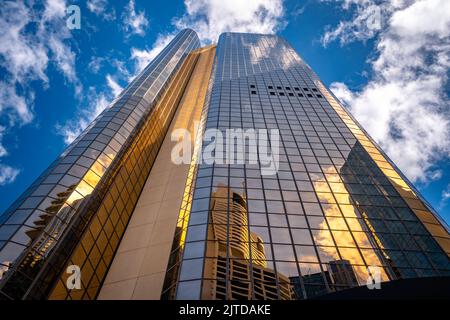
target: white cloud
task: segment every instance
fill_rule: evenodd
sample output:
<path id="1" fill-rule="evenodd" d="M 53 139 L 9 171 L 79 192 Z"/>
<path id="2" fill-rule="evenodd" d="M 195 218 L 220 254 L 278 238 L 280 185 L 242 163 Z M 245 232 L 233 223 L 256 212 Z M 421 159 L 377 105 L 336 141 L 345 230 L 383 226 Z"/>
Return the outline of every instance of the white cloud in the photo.
<path id="1" fill-rule="evenodd" d="M 144 11 L 137 12 L 135 8 L 135 0 L 130 0 L 128 4 L 125 9 L 123 17 L 124 17 L 124 28 L 126 32 L 143 36 L 145 35 L 145 31 L 149 24 Z"/>
<path id="2" fill-rule="evenodd" d="M 20 172 L 20 170 L 4 164 L 0 162 L 0 186 L 1 186 L 14 182 L 17 176 Z M 5 127 L 4 126 L 0 126 L 0 158 L 3 157 L 7 156 L 8 152 L 7 151 L 4 147 L 2 143 L 3 136 L 5 131 Z"/>
<path id="3" fill-rule="evenodd" d="M 52 53 L 52 58 L 54 62 L 60 70 L 70 82 L 74 83 L 78 82 L 75 69 L 75 61 L 76 57 L 75 53 L 71 49 L 71 48 L 62 42 L 61 39 L 56 36 L 51 36 L 48 41 L 48 45 Z"/>
<path id="4" fill-rule="evenodd" d="M 358 6 L 353 19 L 349 21 L 340 21 L 337 27 L 333 29 L 327 28 L 328 29 L 322 37 L 321 40 L 323 45 L 325 46 L 329 43 L 338 39 L 342 46 L 350 42 L 358 40 L 366 40 L 372 38 L 381 28 L 381 7 L 375 5 L 370 1 L 366 1 L 360 6 Z"/>
<path id="5" fill-rule="evenodd" d="M 216 42 L 220 33 L 229 31 L 234 32 L 273 33 L 285 26 L 285 22 L 282 17 L 284 13 L 282 0 L 256 0 L 252 1 L 232 0 L 185 0 L 186 12 L 182 17 L 174 19 L 174 24 L 180 29 L 187 28 L 191 28 L 196 31 L 203 42 Z"/>
<path id="6" fill-rule="evenodd" d="M 38 37 L 37 41 L 46 47 L 50 61 L 56 65 L 56 66 L 70 83 L 73 83 L 77 86 L 81 86 L 76 76 L 75 63 L 76 56 L 68 42 L 72 36 L 70 31 L 66 26 L 66 14 L 65 10 L 67 5 L 65 0 L 47 0 L 44 12 L 40 20 L 38 17 L 39 25 L 36 36 Z"/>
<path id="7" fill-rule="evenodd" d="M 98 89 L 98 87 L 89 87 L 87 97 L 87 103 L 81 108 L 80 108 L 75 117 L 64 124 L 57 124 L 56 128 L 59 134 L 63 136 L 65 144 L 69 144 L 79 136 L 83 131 L 104 109 L 108 107 L 112 100 L 118 96 L 123 91 L 123 87 L 118 82 L 117 78 L 123 79 L 129 77 L 129 73 L 122 62 L 116 59 L 111 59 L 105 58 L 104 60 L 115 67 L 118 70 L 115 75 L 106 74 L 105 79 L 107 88 Z M 96 60 L 94 58 L 91 62 Z"/>
<path id="8" fill-rule="evenodd" d="M 446 189 L 442 191 L 442 200 L 445 201 L 449 199 L 450 199 L 450 185 L 448 185 Z"/>
<path id="9" fill-rule="evenodd" d="M 29 123 L 33 120 L 34 116 L 31 107 L 28 106 L 27 100 L 32 100 L 32 95 L 29 94 L 28 97 L 23 96 L 18 94 L 15 87 L 16 87 L 15 83 L 9 83 L 0 81 L 0 115 L 5 116 L 8 120 L 8 125 L 12 127 L 17 123 L 20 123 L 21 125 Z"/>
<path id="10" fill-rule="evenodd" d="M 219 0 L 185 0 L 186 13 L 180 17 L 176 17 L 171 21 L 175 27 L 174 32 L 163 34 L 159 34 L 151 49 L 143 48 L 145 49 L 132 48 L 131 53 L 131 58 L 135 60 L 135 75 L 145 68 L 157 55 L 174 37 L 181 29 L 188 28 L 195 30 L 203 43 L 216 42 L 220 34 L 227 31 L 265 33 L 274 33 L 285 26 L 283 4 L 283 0 L 263 0 L 249 1 L 231 0 L 227 1 Z"/>
<path id="11" fill-rule="evenodd" d="M 3 134 L 4 136 L 5 127 L 0 125 L 0 158 L 6 156 L 8 153 L 6 149 L 2 144 Z"/>
<path id="12" fill-rule="evenodd" d="M 430 0 L 426 1 L 386 1 L 382 3 L 389 13 L 384 29 L 380 31 L 376 47 L 377 57 L 371 61 L 373 76 L 361 90 L 352 93 L 344 83 L 333 83 L 330 89 L 346 104 L 357 119 L 407 176 L 411 180 L 424 182 L 439 178 L 435 164 L 438 160 L 449 158 L 450 154 L 450 117 L 449 113 L 450 101 L 448 97 L 448 71 L 450 64 L 450 0 Z M 354 31 L 349 29 L 338 36 L 344 39 L 358 40 Z M 371 1 L 365 1 L 364 7 Z"/>
<path id="13" fill-rule="evenodd" d="M 135 67 L 136 73 L 140 72 L 141 71 L 146 67 L 148 63 L 152 61 L 157 54 L 158 53 L 164 48 L 162 47 L 160 48 L 156 48 L 157 53 L 156 54 L 152 53 L 153 48 L 149 50 L 145 49 L 141 50 L 142 49 L 132 48 L 131 51 L 131 58 L 135 60 Z"/>
<path id="14" fill-rule="evenodd" d="M 66 4 L 64 0 L 46 0 L 46 3 L 43 16 L 46 21 L 56 18 L 60 18 L 65 16 L 65 14 Z"/>
<path id="15" fill-rule="evenodd" d="M 0 66 L 2 70 L 0 77 L 0 118 L 2 122 L 2 138 L 5 133 L 11 134 L 15 126 L 21 126 L 32 122 L 34 115 L 34 90 L 30 87 L 30 82 L 38 82 L 46 89 L 49 85 L 47 70 L 49 64 L 53 64 L 61 73 L 67 81 L 73 85 L 77 94 L 81 91 L 81 85 L 76 75 L 75 66 L 75 53 L 71 50 L 69 42 L 71 35 L 65 24 L 65 14 L 66 2 L 62 0 L 48 0 L 43 3 L 43 7 L 34 6 L 34 2 L 16 1 L 4 1 L 0 7 Z M 14 182 L 19 170 L 5 164 L 0 164 L 0 184 Z M 0 151 L 2 157 L 8 153 L 6 147 L 0 143 Z"/>
<path id="16" fill-rule="evenodd" d="M 135 74 L 136 74 L 143 70 L 148 64 L 151 61 L 160 53 L 175 36 L 176 33 L 172 33 L 170 34 L 159 34 L 151 49 L 145 49 L 141 50 L 136 48 L 131 48 L 131 57 L 135 62 Z"/>
<path id="17" fill-rule="evenodd" d="M 2 91 L 9 87 L 9 92 L 2 95 L 9 98 L 0 100 L 0 110 L 15 109 L 24 122 L 30 122 L 32 115 L 32 96 L 20 96 L 17 92 L 16 87 L 30 89 L 26 86 L 30 81 L 40 80 L 44 85 L 48 85 L 48 78 L 46 74 L 46 70 L 49 62 L 54 63 L 70 82 L 77 82 L 74 64 L 75 56 L 68 45 L 63 42 L 71 36 L 67 29 L 60 27 L 65 24 L 64 15 L 65 2 L 61 0 L 48 0 L 43 11 L 39 12 L 25 5 L 23 1 L 11 2 L 4 2 L 0 9 L 0 44 L 0 66 L 6 70 L 1 79 Z M 24 30 L 31 26 L 36 26 L 36 32 L 31 33 Z M 19 100 L 22 103 L 16 104 Z"/>
<path id="18" fill-rule="evenodd" d="M 448 205 L 448 203 L 450 199 L 450 184 L 448 184 L 446 188 L 441 192 L 441 198 L 438 207 L 439 210 L 441 210 Z"/>
<path id="19" fill-rule="evenodd" d="M 89 71 L 93 73 L 98 73 L 105 59 L 106 58 L 102 57 L 93 56 L 90 61 L 88 65 Z"/>
<path id="20" fill-rule="evenodd" d="M 85 3 L 89 11 L 102 18 L 103 20 L 112 21 L 116 19 L 116 15 L 114 7 L 108 8 L 108 1 L 106 0 L 89 0 Z"/>
<path id="21" fill-rule="evenodd" d="M 110 74 L 107 74 L 106 78 L 108 87 L 109 87 L 114 97 L 116 97 L 121 93 L 123 89 L 117 82 Z"/>
<path id="22" fill-rule="evenodd" d="M 45 46 L 34 37 L 24 33 L 24 28 L 31 23 L 33 18 L 31 10 L 25 6 L 22 2 L 5 2 L 0 8 L 0 28 L 2 31 L 0 34 L 0 54 L 1 58 L 0 63 L 3 68 L 5 68 L 12 82 L 25 83 L 27 78 L 38 79 L 46 82 L 48 80 L 45 71 L 49 60 Z"/>
<path id="23" fill-rule="evenodd" d="M 13 183 L 20 172 L 21 171 L 17 169 L 0 163 L 0 186 L 2 186 L 8 184 Z"/>
<path id="24" fill-rule="evenodd" d="M 84 96 L 86 100 L 73 119 L 68 120 L 63 124 L 57 124 L 56 127 L 58 133 L 63 136 L 65 144 L 69 144 L 78 137 L 89 124 L 122 92 L 124 88 L 119 84 L 119 80 L 124 81 L 128 81 L 130 77 L 130 74 L 126 67 L 124 62 L 117 59 L 106 57 L 93 57 L 89 64 L 89 71 L 97 73 L 103 64 L 107 64 L 111 66 L 116 70 L 114 74 L 107 73 L 105 77 L 105 85 L 93 87 L 89 87 L 86 95 Z"/>

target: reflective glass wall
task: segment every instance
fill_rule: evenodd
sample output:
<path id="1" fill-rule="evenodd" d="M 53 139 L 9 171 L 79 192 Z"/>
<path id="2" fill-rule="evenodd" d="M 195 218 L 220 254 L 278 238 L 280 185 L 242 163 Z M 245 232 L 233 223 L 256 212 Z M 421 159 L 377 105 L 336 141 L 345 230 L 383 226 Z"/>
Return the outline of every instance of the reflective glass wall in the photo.
<path id="1" fill-rule="evenodd" d="M 450 237 L 447 228 L 389 160 L 324 86 L 308 65 L 304 63 L 287 42 L 277 36 L 233 33 L 223 33 L 219 39 L 216 62 L 208 100 L 203 119 L 204 128 L 235 128 L 278 129 L 280 136 L 279 171 L 272 175 L 262 175 L 261 164 L 197 165 L 192 191 L 188 194 L 187 221 L 183 226 L 183 251 L 175 265 L 179 265 L 177 277 L 167 287 L 162 297 L 181 299 L 305 299 L 366 284 L 371 278 L 383 281 L 419 277 L 450 275 Z M 251 156 L 252 150 L 246 150 L 246 159 Z"/>
<path id="2" fill-rule="evenodd" d="M 7 299 L 26 299 L 49 298 L 63 299 L 94 298 L 114 253 L 166 132 L 179 98 L 195 63 L 195 59 L 187 55 L 201 45 L 194 31 L 187 29 L 180 32 L 171 42 L 95 120 L 85 130 L 67 149 L 0 218 L 0 297 Z M 70 295 L 66 291 L 64 281 L 67 276 L 65 267 L 72 264 L 79 266 L 83 270 L 82 289 Z"/>

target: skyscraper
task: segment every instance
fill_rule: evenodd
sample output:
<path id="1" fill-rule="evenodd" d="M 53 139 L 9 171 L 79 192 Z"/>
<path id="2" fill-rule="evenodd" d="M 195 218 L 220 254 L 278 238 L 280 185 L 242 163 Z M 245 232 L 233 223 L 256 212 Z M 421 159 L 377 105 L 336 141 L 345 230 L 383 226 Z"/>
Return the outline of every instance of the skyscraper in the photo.
<path id="1" fill-rule="evenodd" d="M 223 33 L 216 46 L 201 47 L 196 32 L 187 29 L 180 32 L 172 41 L 9 208 L 0 218 L 0 297 L 9 299 L 306 299 L 363 285 L 375 279 L 381 281 L 450 275 L 450 235 L 447 226 L 286 41 L 274 35 Z M 211 129 L 221 132 L 232 130 L 272 131 L 277 135 L 259 135 L 257 142 L 271 146 L 271 160 L 277 167 L 271 172 L 266 171 L 258 149 L 244 145 L 244 160 L 230 162 L 215 149 L 212 154 L 223 161 L 205 162 L 205 151 L 224 142 L 208 137 Z M 182 153 L 189 161 L 180 163 L 173 161 L 176 131 L 191 136 L 194 143 Z M 239 149 L 231 147 L 232 159 Z"/>

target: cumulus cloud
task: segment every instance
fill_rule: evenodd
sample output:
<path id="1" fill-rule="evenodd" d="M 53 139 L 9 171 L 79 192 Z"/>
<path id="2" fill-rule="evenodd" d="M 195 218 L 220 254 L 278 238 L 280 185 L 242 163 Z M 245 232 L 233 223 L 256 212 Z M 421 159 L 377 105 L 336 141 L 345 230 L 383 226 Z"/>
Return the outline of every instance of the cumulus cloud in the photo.
<path id="1" fill-rule="evenodd" d="M 226 1 L 220 0 L 185 0 L 186 12 L 184 15 L 173 20 L 174 24 L 180 29 L 187 28 L 191 28 L 195 30 L 203 42 L 216 42 L 220 34 L 227 31 L 264 33 L 274 33 L 285 26 L 285 22 L 283 18 L 284 13 L 282 0 L 256 0 L 252 1 L 230 0 Z"/>
<path id="2" fill-rule="evenodd" d="M 103 20 L 112 21 L 116 19 L 116 13 L 114 8 L 113 7 L 109 8 L 108 5 L 108 1 L 106 0 L 89 0 L 85 3 L 89 11 L 102 18 Z"/>
<path id="3" fill-rule="evenodd" d="M 402 0 L 390 2 L 384 2 L 384 0 L 322 0 L 322 2 L 332 2 L 339 3 L 345 11 L 354 8 L 354 13 L 351 20 L 340 21 L 336 27 L 327 26 L 327 30 L 321 38 L 321 42 L 325 46 L 334 41 L 339 40 L 340 44 L 344 45 L 354 41 L 365 41 L 373 37 L 381 30 L 386 19 Z"/>
<path id="4" fill-rule="evenodd" d="M 410 180 L 424 182 L 439 178 L 443 175 L 435 167 L 435 162 L 450 157 L 450 101 L 448 97 L 448 72 L 450 64 L 450 2 L 446 0 L 410 1 L 383 1 L 385 12 L 385 26 L 379 33 L 376 45 L 377 56 L 371 61 L 372 75 L 368 82 L 361 90 L 351 91 L 344 83 L 335 83 L 330 86 L 335 95 L 346 105 L 357 119 L 369 133 L 382 147 Z M 335 40 L 346 41 L 360 40 L 357 35 L 360 30 L 356 28 L 336 33 Z M 361 6 L 358 13 L 374 1 L 352 1 L 352 4 Z"/>
<path id="5" fill-rule="evenodd" d="M 33 2 L 17 1 L 4 1 L 0 7 L 0 67 L 2 71 L 0 78 L 0 122 L 5 132 L 11 132 L 15 126 L 21 126 L 32 122 L 34 115 L 34 92 L 30 85 L 31 81 L 39 83 L 46 89 L 49 85 L 47 71 L 49 64 L 53 65 L 75 89 L 76 94 L 80 92 L 82 88 L 75 71 L 75 54 L 69 45 L 71 35 L 65 24 L 65 14 L 66 2 L 62 0 L 48 0 L 43 3 L 43 7 L 36 7 Z M 12 182 L 20 171 L 5 164 L 0 164 L 0 185 Z M 0 145 L 3 155 L 6 155 L 7 151 L 0 141 Z"/>
<path id="6" fill-rule="evenodd" d="M 249 1 L 231 0 L 227 1 L 213 0 L 184 0 L 186 11 L 183 15 L 172 19 L 172 22 L 175 28 L 172 32 L 159 34 L 153 46 L 149 49 L 132 48 L 131 53 L 131 57 L 135 62 L 135 75 L 145 68 L 157 55 L 174 37 L 181 30 L 187 28 L 195 30 L 204 44 L 216 42 L 220 34 L 227 31 L 265 33 L 274 33 L 284 27 L 286 23 L 284 19 L 283 0 L 261 0 Z"/>
<path id="7" fill-rule="evenodd" d="M 110 101 L 122 91 L 122 87 L 118 83 L 116 79 L 126 77 L 130 80 L 146 67 L 173 38 L 181 29 L 192 28 L 197 31 L 201 40 L 205 43 L 216 41 L 219 34 L 225 31 L 233 31 L 267 33 L 273 33 L 284 27 L 282 0 L 260 0 L 248 2 L 234 0 L 230 1 L 203 0 L 197 1 L 185 0 L 186 13 L 179 17 L 175 17 L 172 21 L 174 28 L 171 32 L 159 34 L 151 48 L 140 48 L 132 47 L 131 52 L 131 58 L 134 62 L 134 71 L 130 72 L 120 63 L 116 64 L 118 71 L 115 77 L 107 73 L 106 80 L 108 91 L 98 92 L 92 88 L 88 107 L 81 111 L 76 120 L 70 121 L 63 125 L 58 126 L 58 130 L 64 137 L 66 143 L 72 142 L 97 115 L 108 105 Z M 144 35 L 149 24 L 144 11 L 136 11 L 135 0 L 130 0 L 123 15 L 125 30 L 133 34 Z M 102 1 L 92 0 L 87 3 L 89 10 L 100 15 L 105 9 L 106 4 Z M 98 73 L 106 58 L 101 57 L 93 57 L 89 65 L 90 72 Z"/>
<path id="8" fill-rule="evenodd" d="M 125 31 L 134 34 L 138 35 L 143 36 L 145 35 L 145 31 L 149 24 L 144 11 L 136 11 L 135 6 L 135 0 L 130 0 L 128 4 L 125 9 L 123 17 L 124 19 L 124 27 Z"/>

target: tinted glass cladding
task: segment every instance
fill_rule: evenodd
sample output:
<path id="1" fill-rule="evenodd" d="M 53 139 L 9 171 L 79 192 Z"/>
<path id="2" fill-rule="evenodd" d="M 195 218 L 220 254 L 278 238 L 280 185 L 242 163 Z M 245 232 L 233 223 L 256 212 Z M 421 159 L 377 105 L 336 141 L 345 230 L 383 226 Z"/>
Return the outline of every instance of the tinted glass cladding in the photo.
<path id="1" fill-rule="evenodd" d="M 446 225 L 355 120 L 341 105 L 310 68 L 284 39 L 273 35 L 225 33 L 220 36 L 216 51 L 208 53 L 208 68 L 197 69 L 198 54 L 191 53 L 201 46 L 195 31 L 187 29 L 180 32 L 170 43 L 49 167 L 0 218 L 0 297 L 7 299 L 96 299 L 98 294 L 162 143 L 167 134 L 171 120 L 194 72 L 205 73 L 201 88 L 208 86 L 205 97 L 189 103 L 204 103 L 199 130 L 254 129 L 277 130 L 279 138 L 278 169 L 272 174 L 262 174 L 262 162 L 239 164 L 197 164 L 200 154 L 208 145 L 197 140 L 187 177 L 161 297 L 167 299 L 307 299 L 377 281 L 436 276 L 450 276 L 450 236 Z M 81 267 L 81 289 L 68 290 L 66 269 L 72 265 Z M 245 147 L 245 159 L 254 158 L 256 150 Z M 272 135 L 261 139 L 274 146 Z"/>
<path id="2" fill-rule="evenodd" d="M 280 161 L 277 175 L 261 175 L 260 164 L 199 165 L 191 198 L 189 221 L 184 228 L 185 236 L 175 284 L 167 285 L 163 297 L 181 299 L 305 299 L 366 284 L 368 280 L 377 278 L 381 281 L 428 276 L 450 275 L 448 231 L 410 185 L 355 121 L 339 104 L 311 69 L 282 38 L 270 35 L 223 33 L 218 42 L 216 63 L 207 111 L 204 116 L 205 128 L 235 128 L 278 129 L 280 134 Z"/>
<path id="3" fill-rule="evenodd" d="M 170 121 L 163 122 L 159 121 L 161 109 L 158 104 L 166 103 L 170 107 L 163 109 L 169 119 L 177 102 L 164 97 L 170 82 L 182 88 L 193 65 L 187 58 L 189 53 L 201 45 L 195 32 L 187 29 L 180 32 L 170 43 L 84 131 L 66 150 L 1 217 L 0 234 L 0 255 L 1 271 L 0 294 L 4 298 L 94 298 L 141 190 Z M 70 297 L 65 290 L 58 289 L 61 284 L 60 275 L 65 274 L 65 265 L 71 262 L 81 267 L 84 275 L 82 281 L 83 290 L 77 290 L 75 297 Z"/>

